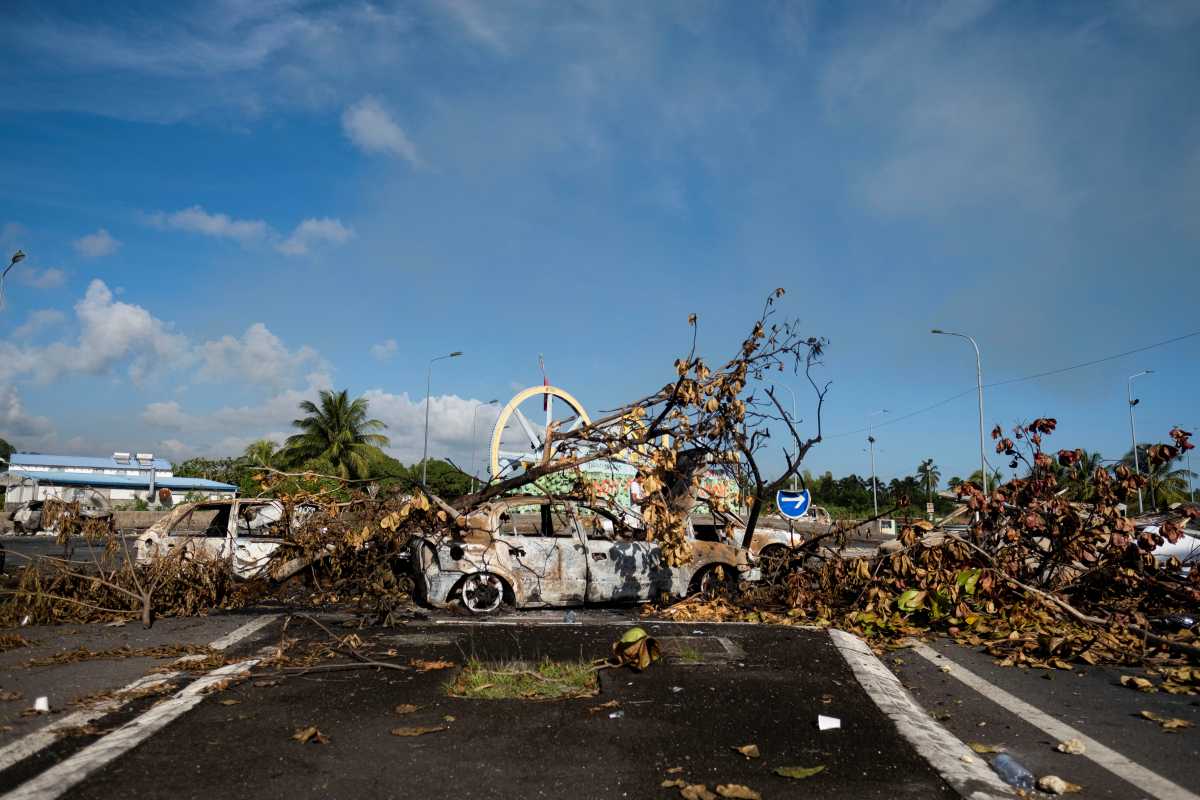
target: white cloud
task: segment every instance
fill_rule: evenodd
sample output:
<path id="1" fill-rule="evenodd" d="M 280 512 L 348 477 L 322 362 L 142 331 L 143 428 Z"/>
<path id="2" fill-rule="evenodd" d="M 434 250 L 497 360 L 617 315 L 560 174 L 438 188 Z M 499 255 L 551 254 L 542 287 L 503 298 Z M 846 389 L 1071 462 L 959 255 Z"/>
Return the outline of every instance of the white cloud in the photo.
<path id="1" fill-rule="evenodd" d="M 227 335 L 218 340 L 208 341 L 198 346 L 197 353 L 202 363 L 197 375 L 198 380 L 214 382 L 231 381 L 269 385 L 279 387 L 290 381 L 302 366 L 319 360 L 318 354 L 311 347 L 303 346 L 294 351 L 289 350 L 279 338 L 268 329 L 264 323 L 259 322 L 250 326 L 240 339 Z"/>
<path id="2" fill-rule="evenodd" d="M 473 38 L 501 54 L 507 54 L 509 49 L 505 36 L 501 33 L 499 23 L 488 15 L 486 5 L 469 0 L 441 0 L 441 3 L 461 25 L 464 30 Z"/>
<path id="3" fill-rule="evenodd" d="M 65 282 L 66 274 L 63 270 L 56 268 L 39 269 L 30 267 L 31 268 L 20 269 L 17 275 L 18 279 L 25 285 L 38 289 L 51 289 L 61 287 Z"/>
<path id="4" fill-rule="evenodd" d="M 0 388 L 0 433 L 13 444 L 24 447 L 33 447 L 35 442 L 45 441 L 53 437 L 54 429 L 50 420 L 45 417 L 32 415 L 26 412 L 22 400 L 15 387 L 3 384 Z"/>
<path id="5" fill-rule="evenodd" d="M 372 345 L 370 349 L 371 355 L 379 361 L 387 361 L 394 357 L 398 351 L 398 344 L 395 339 L 388 339 L 383 342 Z"/>
<path id="6" fill-rule="evenodd" d="M 147 223 L 160 229 L 184 231 L 221 239 L 233 240 L 244 246 L 271 242 L 276 250 L 287 255 L 302 255 L 308 253 L 311 247 L 322 244 L 343 244 L 354 236 L 353 230 L 335 218 L 312 218 L 301 221 L 286 239 L 269 224 L 262 220 L 237 219 L 223 213 L 210 213 L 201 206 L 195 205 L 172 213 L 156 212 L 144 216 Z"/>
<path id="7" fill-rule="evenodd" d="M 106 229 L 100 228 L 94 233 L 86 235 L 75 241 L 74 245 L 77 251 L 85 257 L 94 258 L 110 255 L 116 252 L 121 243 L 109 234 Z"/>
<path id="8" fill-rule="evenodd" d="M 471 471 L 472 456 L 476 461 L 476 468 L 486 460 L 487 438 L 495 422 L 496 406 L 482 406 L 479 400 L 444 395 L 431 398 L 429 409 L 429 457 L 434 458 L 449 458 L 465 470 Z M 419 461 L 424 447 L 425 415 L 424 399 L 412 400 L 407 393 L 393 394 L 377 388 L 363 393 L 369 404 L 370 415 L 389 425 L 386 431 L 391 443 L 388 449 L 395 457 L 407 463 Z"/>
<path id="9" fill-rule="evenodd" d="M 195 418 L 184 412 L 180 404 L 175 401 L 149 403 L 143 410 L 141 417 L 146 424 L 156 427 L 179 430 L 195 429 L 196 425 Z"/>
<path id="10" fill-rule="evenodd" d="M 368 96 L 346 109 L 342 117 L 342 124 L 345 135 L 358 147 L 368 153 L 378 153 L 402 158 L 419 167 L 421 161 L 415 146 L 406 133 L 392 118 L 375 98 Z"/>
<path id="11" fill-rule="evenodd" d="M 148 216 L 149 223 L 160 228 L 186 231 L 215 237 L 232 239 L 244 244 L 265 239 L 272 233 L 270 227 L 263 220 L 237 220 L 223 213 L 210 213 L 197 204 L 172 213 L 157 212 Z"/>
<path id="12" fill-rule="evenodd" d="M 352 230 L 344 225 L 339 220 L 331 218 L 311 218 L 303 221 L 297 226 L 289 237 L 275 246 L 279 251 L 288 255 L 305 255 L 311 246 L 324 243 L 341 244 L 352 238 L 354 234 Z"/>
<path id="13" fill-rule="evenodd" d="M 32 312 L 28 315 L 26 322 L 13 331 L 14 337 L 21 339 L 27 338 L 40 330 L 55 326 L 65 321 L 66 315 L 61 311 L 54 309 L 40 309 Z"/>

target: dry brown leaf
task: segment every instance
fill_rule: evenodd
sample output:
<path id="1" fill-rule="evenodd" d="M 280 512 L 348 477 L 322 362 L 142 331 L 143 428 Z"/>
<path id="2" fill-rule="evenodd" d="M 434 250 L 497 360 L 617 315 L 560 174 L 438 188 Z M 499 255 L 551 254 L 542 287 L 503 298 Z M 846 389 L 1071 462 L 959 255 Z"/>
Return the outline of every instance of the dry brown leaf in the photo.
<path id="1" fill-rule="evenodd" d="M 754 790 L 744 785 L 736 784 L 725 784 L 716 786 L 716 793 L 722 797 L 729 798 L 736 800 L 762 800 L 761 794 Z"/>
<path id="2" fill-rule="evenodd" d="M 970 749 L 979 754 L 987 754 L 1003 752 L 1005 748 L 1001 746 L 986 744 L 978 742 L 970 742 L 968 745 Z"/>
<path id="3" fill-rule="evenodd" d="M 594 714 L 606 710 L 619 707 L 620 706 L 620 702 L 614 699 L 602 704 L 588 708 L 588 712 Z"/>
<path id="4" fill-rule="evenodd" d="M 707 789 L 707 786 L 703 784 L 693 784 L 680 787 L 680 796 L 686 800 L 717 800 L 717 796 Z"/>
<path id="5" fill-rule="evenodd" d="M 668 779 L 662 781 L 660 785 L 663 788 L 681 788 L 687 785 L 686 782 L 681 779 Z"/>
<path id="6" fill-rule="evenodd" d="M 761 755 L 758 746 L 755 744 L 747 744 L 742 746 L 731 746 L 732 749 L 740 753 L 748 759 L 758 759 Z"/>
<path id="7" fill-rule="evenodd" d="M 403 727 L 397 727 L 390 730 L 391 735 L 401 737 L 414 737 L 448 730 L 448 726 L 425 726 Z"/>
<path id="8" fill-rule="evenodd" d="M 409 663 L 414 668 L 423 672 L 427 671 L 448 669 L 457 666 L 455 662 L 443 660 L 412 659 Z"/>
<path id="9" fill-rule="evenodd" d="M 224 706 L 230 706 L 239 704 L 243 701 L 236 699 L 224 699 L 219 701 L 220 704 Z"/>
<path id="10" fill-rule="evenodd" d="M 1068 793 L 1076 793 L 1082 791 L 1082 786 L 1071 783 L 1055 775 L 1047 775 L 1037 780 L 1037 785 L 1038 789 L 1049 794 L 1056 795 Z"/>
<path id="11" fill-rule="evenodd" d="M 0 691 L 0 701 L 14 701 L 22 699 L 22 693 L 15 691 Z"/>
<path id="12" fill-rule="evenodd" d="M 328 743 L 329 738 L 320 732 L 316 726 L 308 726 L 308 727 L 297 729 L 292 738 L 301 743 L 307 743 L 324 744 Z"/>
<path id="13" fill-rule="evenodd" d="M 1144 710 L 1139 713 L 1142 717 L 1158 723 L 1162 729 L 1168 732 L 1173 732 L 1194 726 L 1192 722 L 1179 718 L 1168 718 L 1147 710 Z"/>
<path id="14" fill-rule="evenodd" d="M 677 767 L 668 768 L 666 771 L 667 774 L 677 774 L 683 771 L 683 766 L 675 766 Z"/>
<path id="15" fill-rule="evenodd" d="M 1139 676 L 1126 675 L 1121 677 L 1120 682 L 1124 686 L 1148 693 L 1156 691 L 1155 685 L 1149 680 Z"/>
<path id="16" fill-rule="evenodd" d="M 394 707 L 394 713 L 401 715 L 405 715 L 410 714 L 418 710 L 418 706 L 414 704 L 400 704 Z"/>
<path id="17" fill-rule="evenodd" d="M 1055 749 L 1060 752 L 1071 754 L 1082 754 L 1086 751 L 1086 747 L 1083 742 L 1076 738 L 1071 738 L 1058 744 Z"/>

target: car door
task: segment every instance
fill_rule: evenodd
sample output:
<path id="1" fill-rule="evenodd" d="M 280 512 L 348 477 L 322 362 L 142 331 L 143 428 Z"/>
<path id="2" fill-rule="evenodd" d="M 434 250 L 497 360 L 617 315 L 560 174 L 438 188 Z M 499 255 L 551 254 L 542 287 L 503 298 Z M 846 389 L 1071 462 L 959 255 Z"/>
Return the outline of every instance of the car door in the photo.
<path id="1" fill-rule="evenodd" d="M 278 500 L 265 503 L 237 503 L 235 537 L 233 544 L 233 568 L 235 576 L 245 579 L 258 577 L 267 566 L 271 558 L 284 541 L 283 505 Z"/>
<path id="2" fill-rule="evenodd" d="M 501 519 L 497 537 L 508 549 L 509 566 L 524 606 L 541 606 L 574 605 L 583 603 L 587 572 L 584 547 L 572 511 L 564 504 L 543 504 L 509 510 Z"/>
<path id="3" fill-rule="evenodd" d="M 164 538 L 168 556 L 180 553 L 185 557 L 203 560 L 227 560 L 231 554 L 229 525 L 232 508 L 231 504 L 200 504 L 183 515 L 172 527 Z"/>
<path id="4" fill-rule="evenodd" d="M 594 529 L 587 535 L 588 569 L 587 602 L 596 603 L 647 600 L 671 590 L 673 574 L 663 559 L 661 549 L 656 543 L 614 538 L 603 531 Z"/>

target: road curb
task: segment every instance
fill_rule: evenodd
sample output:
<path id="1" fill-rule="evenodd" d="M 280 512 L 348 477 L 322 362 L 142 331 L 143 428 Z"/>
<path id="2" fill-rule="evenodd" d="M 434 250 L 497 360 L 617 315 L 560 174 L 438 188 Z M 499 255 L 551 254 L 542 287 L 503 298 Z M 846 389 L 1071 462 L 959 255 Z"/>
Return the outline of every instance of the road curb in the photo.
<path id="1" fill-rule="evenodd" d="M 976 755 L 961 741 L 933 719 L 859 637 L 838 629 L 829 629 L 831 640 L 851 669 L 856 679 L 879 709 L 896 724 L 898 731 L 929 764 L 966 800 L 998 800 L 1016 797 L 1015 793 Z"/>

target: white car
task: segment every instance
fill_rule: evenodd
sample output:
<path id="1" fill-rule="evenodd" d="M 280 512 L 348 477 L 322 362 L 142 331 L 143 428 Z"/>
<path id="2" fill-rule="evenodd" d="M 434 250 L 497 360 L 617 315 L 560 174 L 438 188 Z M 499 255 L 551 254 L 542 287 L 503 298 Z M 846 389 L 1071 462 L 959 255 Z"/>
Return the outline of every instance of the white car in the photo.
<path id="1" fill-rule="evenodd" d="M 1152 552 L 1158 564 L 1163 564 L 1174 556 L 1183 566 L 1183 571 L 1186 575 L 1190 570 L 1192 565 L 1200 561 L 1200 532 L 1192 528 L 1184 527 L 1182 536 L 1174 544 L 1166 540 Z M 1160 526 L 1153 524 L 1142 526 L 1139 530 L 1152 533 L 1160 534 Z"/>
<path id="2" fill-rule="evenodd" d="M 193 558 L 228 562 L 235 576 L 246 579 L 261 577 L 276 551 L 285 542 L 289 529 L 283 524 L 284 508 L 279 500 L 234 498 L 182 504 L 154 524 L 136 540 L 137 561 L 145 564 L 164 557 Z M 294 559 L 272 569 L 270 577 L 277 580 L 285 579 L 301 569 L 308 561 Z M 293 530 L 315 509 L 311 506 L 299 506 L 294 511 L 290 526 Z"/>

